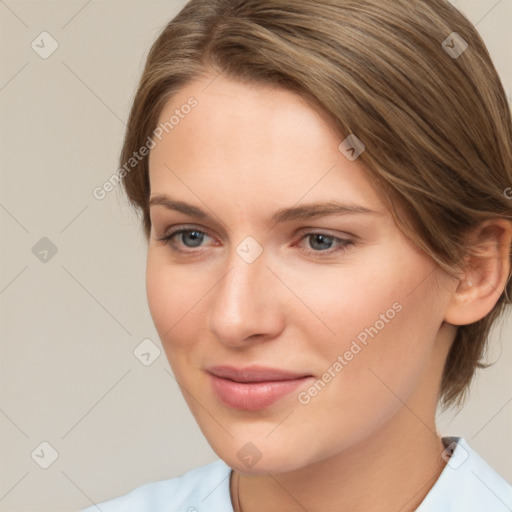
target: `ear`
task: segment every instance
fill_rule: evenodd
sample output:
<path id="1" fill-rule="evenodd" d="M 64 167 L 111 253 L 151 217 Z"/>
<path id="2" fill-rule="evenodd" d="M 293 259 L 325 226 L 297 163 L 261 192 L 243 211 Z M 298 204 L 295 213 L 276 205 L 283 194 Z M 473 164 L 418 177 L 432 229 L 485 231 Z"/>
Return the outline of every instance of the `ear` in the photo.
<path id="1" fill-rule="evenodd" d="M 470 256 L 465 271 L 458 284 L 445 311 L 444 321 L 453 325 L 466 325 L 478 321 L 487 315 L 494 307 L 506 286 L 510 269 L 510 252 L 512 240 L 512 222 L 502 218 L 485 220 L 469 235 L 468 244 L 478 252 L 478 256 Z"/>

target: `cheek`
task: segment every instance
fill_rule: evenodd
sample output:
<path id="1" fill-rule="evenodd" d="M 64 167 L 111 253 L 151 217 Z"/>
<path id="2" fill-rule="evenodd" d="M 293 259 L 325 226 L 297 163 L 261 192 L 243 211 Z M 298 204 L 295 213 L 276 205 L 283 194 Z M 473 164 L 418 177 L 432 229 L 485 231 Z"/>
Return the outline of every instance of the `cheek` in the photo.
<path id="1" fill-rule="evenodd" d="M 382 337 L 383 333 L 391 330 L 390 326 L 399 323 L 404 315 L 404 311 L 413 309 L 408 306 L 410 297 L 405 297 L 411 288 L 411 281 L 407 284 L 407 277 L 398 276 L 388 264 L 381 262 L 378 256 L 371 261 L 367 261 L 359 265 L 353 265 L 342 268 L 321 269 L 316 272 L 304 273 L 301 277 L 289 276 L 288 283 L 295 277 L 294 288 L 297 296 L 310 307 L 312 314 L 304 314 L 304 304 L 298 304 L 294 314 L 293 323 L 301 322 L 299 329 L 308 335 L 305 339 L 315 340 L 322 339 L 321 343 L 316 342 L 311 348 L 315 353 L 325 356 L 339 355 L 350 349 L 352 342 L 356 339 L 363 348 L 375 337 Z"/>
<path id="2" fill-rule="evenodd" d="M 336 329 L 336 337 L 324 337 L 325 343 L 320 350 L 318 345 L 310 346 L 310 352 L 320 356 L 320 364 L 316 365 L 316 375 L 319 380 L 300 397 L 304 428 L 315 433 L 320 423 L 331 442 L 323 443 L 319 440 L 318 450 L 332 450 L 332 444 L 356 443 L 386 423 L 415 392 L 429 361 L 435 335 L 434 323 L 430 323 L 430 330 L 420 323 L 429 308 L 419 294 L 408 294 L 410 288 L 400 295 L 400 290 L 395 288 L 369 294 L 368 300 L 354 295 L 341 299 L 339 316 L 332 316 L 326 319 Z M 387 322 L 379 317 L 387 312 Z"/>
<path id="3" fill-rule="evenodd" d="M 176 283 L 171 281 L 168 272 L 163 271 L 163 266 L 158 263 L 158 259 L 149 252 L 146 270 L 146 290 L 149 308 L 156 328 L 160 335 L 161 341 L 164 342 L 162 334 L 173 325 L 173 319 L 176 313 L 175 307 L 177 303 L 176 297 L 177 293 Z"/>
<path id="4" fill-rule="evenodd" d="M 146 271 L 146 289 L 148 304 L 152 318 L 165 350 L 170 346 L 186 345 L 186 340 L 195 339 L 189 332 L 198 322 L 193 320 L 197 315 L 200 308 L 199 302 L 205 291 L 200 280 L 184 270 L 165 262 L 165 257 L 155 251 L 149 250 Z"/>
<path id="5" fill-rule="evenodd" d="M 314 343 L 310 348 L 323 362 L 324 367 L 316 368 L 318 374 L 323 375 L 329 371 L 337 376 L 327 386 L 337 393 L 331 399 L 345 401 L 355 396 L 371 405 L 382 399 L 382 393 L 390 395 L 392 389 L 400 396 L 409 394 L 429 361 L 441 320 L 439 302 L 429 291 L 433 276 L 424 279 L 432 269 L 428 262 L 412 258 L 406 266 L 405 259 L 401 258 L 402 265 L 367 266 L 364 273 L 355 274 L 337 283 L 331 280 L 330 285 L 314 297 L 321 318 L 334 334 L 324 329 L 323 343 L 318 343 L 318 337 L 309 336 Z"/>

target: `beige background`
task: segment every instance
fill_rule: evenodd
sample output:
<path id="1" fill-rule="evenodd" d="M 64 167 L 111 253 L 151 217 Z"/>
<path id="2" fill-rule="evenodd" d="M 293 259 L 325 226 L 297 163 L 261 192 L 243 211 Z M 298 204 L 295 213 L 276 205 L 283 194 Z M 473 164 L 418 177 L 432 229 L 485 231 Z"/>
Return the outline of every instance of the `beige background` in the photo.
<path id="1" fill-rule="evenodd" d="M 151 2 L 103 1 L 31 2 L 1 1 L 0 81 L 1 157 L 0 218 L 2 248 L 0 282 L 1 327 L 0 428 L 0 512 L 75 510 L 120 494 L 148 481 L 169 478 L 216 458 L 193 420 L 170 373 L 163 353 L 149 366 L 144 366 L 132 352 L 146 337 L 160 345 L 147 308 L 144 283 L 145 244 L 136 218 L 116 190 L 99 202 L 91 193 L 115 172 L 125 121 L 147 51 L 164 24 L 183 6 L 183 1 Z M 512 482 L 512 389 L 510 373 L 512 367 L 511 316 L 494 333 L 489 359 L 498 362 L 479 376 L 467 407 L 455 417 L 453 413 L 439 417 L 439 431 L 444 435 L 461 435 L 504 476 Z M 511 36 L 512 0 L 458 0 L 458 4 L 484 36 L 510 98 L 511 84 Z M 60 46 L 51 56 L 44 60 L 30 46 L 43 30 L 49 32 Z M 31 249 L 44 236 L 58 249 L 44 264 Z M 39 444 L 46 440 L 59 454 L 48 470 L 39 466 L 50 461 L 51 449 Z"/>

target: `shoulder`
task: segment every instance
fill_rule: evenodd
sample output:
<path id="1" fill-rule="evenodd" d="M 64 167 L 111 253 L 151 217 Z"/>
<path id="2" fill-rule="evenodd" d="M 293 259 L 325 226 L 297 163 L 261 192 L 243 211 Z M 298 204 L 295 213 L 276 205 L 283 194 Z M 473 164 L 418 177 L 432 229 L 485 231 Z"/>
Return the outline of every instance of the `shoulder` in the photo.
<path id="1" fill-rule="evenodd" d="M 232 512 L 229 488 L 229 478 L 231 470 L 221 459 L 209 464 L 195 468 L 180 476 L 175 478 L 147 483 L 122 496 L 91 506 L 79 512 L 97 512 L 98 508 L 104 512 L 139 512 L 145 510 L 156 512 L 200 512 L 204 510 L 211 512 Z"/>
<path id="2" fill-rule="evenodd" d="M 446 447 L 445 452 L 452 453 L 446 465 L 438 479 L 416 512 L 478 512 L 489 510 L 496 512 L 510 512 L 512 508 L 512 485 L 500 475 L 461 437 L 444 437 L 443 442 Z"/>

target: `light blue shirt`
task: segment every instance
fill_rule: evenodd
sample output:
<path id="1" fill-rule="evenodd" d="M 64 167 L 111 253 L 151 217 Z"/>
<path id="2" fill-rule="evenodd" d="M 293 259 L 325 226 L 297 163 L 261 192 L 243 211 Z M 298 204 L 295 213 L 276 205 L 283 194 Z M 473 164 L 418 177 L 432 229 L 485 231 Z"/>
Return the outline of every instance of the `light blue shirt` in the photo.
<path id="1" fill-rule="evenodd" d="M 512 512 L 512 486 L 486 463 L 461 437 L 442 437 L 445 447 L 451 448 L 453 452 L 438 479 L 419 507 L 415 512 Z M 120 497 L 84 509 L 80 512 L 233 512 L 229 487 L 231 469 L 221 459 L 213 463 L 190 470 L 182 476 L 143 485 Z"/>

